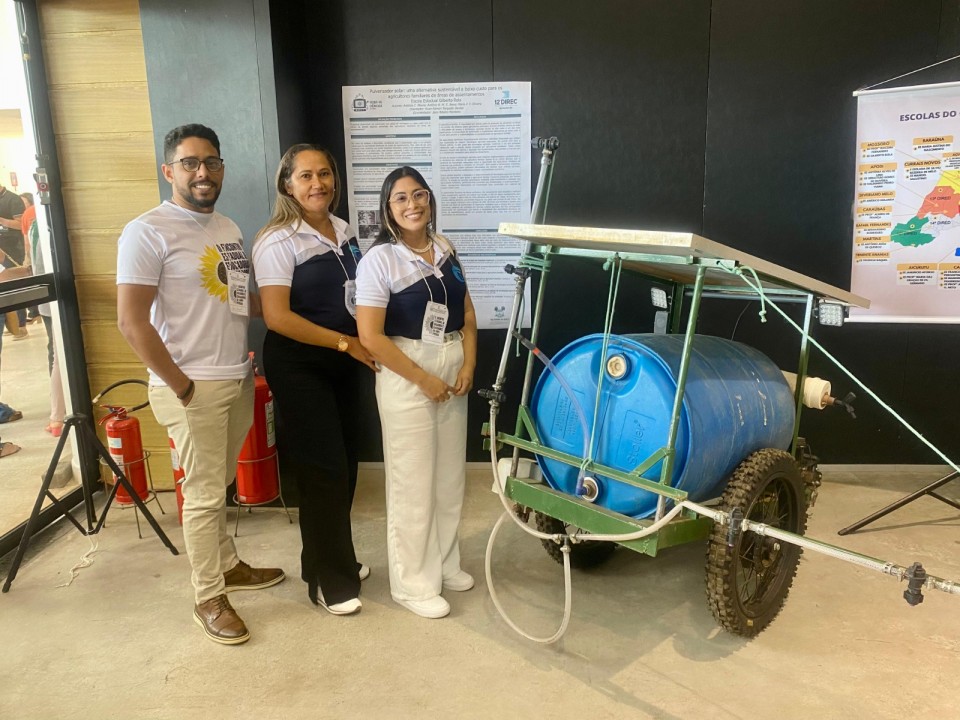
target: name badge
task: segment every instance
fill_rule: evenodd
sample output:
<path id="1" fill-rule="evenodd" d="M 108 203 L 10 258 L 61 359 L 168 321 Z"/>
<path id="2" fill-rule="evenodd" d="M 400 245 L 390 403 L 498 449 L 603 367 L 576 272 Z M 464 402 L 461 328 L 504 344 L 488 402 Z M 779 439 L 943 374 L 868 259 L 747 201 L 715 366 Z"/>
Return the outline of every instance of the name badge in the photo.
<path id="1" fill-rule="evenodd" d="M 347 280 L 344 284 L 344 301 L 345 307 L 351 316 L 356 317 L 356 280 Z"/>
<path id="2" fill-rule="evenodd" d="M 249 316 L 249 301 L 248 290 L 249 274 L 239 271 L 230 270 L 228 273 L 228 300 L 231 313 L 237 315 L 247 317 Z"/>
<path id="3" fill-rule="evenodd" d="M 424 314 L 421 338 L 423 342 L 433 344 L 442 344 L 446 326 L 449 315 L 449 310 L 445 305 L 431 301 L 427 303 L 426 310 Z"/>

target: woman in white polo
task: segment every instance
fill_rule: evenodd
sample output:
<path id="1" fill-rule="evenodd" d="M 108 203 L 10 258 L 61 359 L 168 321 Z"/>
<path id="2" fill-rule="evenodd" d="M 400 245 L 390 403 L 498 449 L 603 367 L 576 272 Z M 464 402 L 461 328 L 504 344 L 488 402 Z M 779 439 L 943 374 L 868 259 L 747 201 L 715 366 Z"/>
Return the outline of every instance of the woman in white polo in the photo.
<path id="1" fill-rule="evenodd" d="M 380 195 L 381 230 L 373 246 L 360 261 L 357 276 L 357 321 L 360 340 L 382 367 L 376 381 L 376 393 L 382 426 L 387 498 L 387 547 L 391 595 L 396 602 L 422 617 L 439 618 L 450 613 L 450 605 L 440 596 L 441 590 L 466 591 L 475 585 L 472 577 L 461 569 L 458 536 L 465 482 L 467 395 L 472 386 L 476 359 L 476 318 L 461 264 L 448 240 L 435 232 L 436 201 L 422 175 L 411 167 L 401 167 L 386 176 Z"/>

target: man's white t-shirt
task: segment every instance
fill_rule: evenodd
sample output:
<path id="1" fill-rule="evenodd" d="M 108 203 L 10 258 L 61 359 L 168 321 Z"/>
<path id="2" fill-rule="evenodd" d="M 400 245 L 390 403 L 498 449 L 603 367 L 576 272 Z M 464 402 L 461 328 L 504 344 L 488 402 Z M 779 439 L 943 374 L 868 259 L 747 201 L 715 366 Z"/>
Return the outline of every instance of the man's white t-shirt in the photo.
<path id="1" fill-rule="evenodd" d="M 228 296 L 230 271 L 249 277 L 249 261 L 243 249 L 242 234 L 235 222 L 218 213 L 198 213 L 166 201 L 127 224 L 120 237 L 118 251 L 117 284 L 147 285 L 157 287 L 157 297 L 151 309 L 151 321 L 178 367 L 190 378 L 196 380 L 242 379 L 249 373 L 247 317 L 231 312 Z M 150 371 L 150 385 L 165 385 L 163 381 Z"/>

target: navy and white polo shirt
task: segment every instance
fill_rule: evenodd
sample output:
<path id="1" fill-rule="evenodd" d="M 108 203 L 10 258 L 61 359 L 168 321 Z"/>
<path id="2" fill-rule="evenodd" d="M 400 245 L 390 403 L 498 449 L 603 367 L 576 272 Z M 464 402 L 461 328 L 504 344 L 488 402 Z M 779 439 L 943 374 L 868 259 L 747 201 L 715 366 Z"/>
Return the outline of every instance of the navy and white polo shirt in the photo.
<path id="1" fill-rule="evenodd" d="M 434 245 L 434 266 L 429 265 L 401 243 L 386 243 L 372 246 L 360 261 L 357 276 L 357 305 L 386 308 L 384 335 L 421 339 L 423 319 L 427 304 L 431 300 L 446 305 L 449 312 L 445 333 L 461 330 L 464 325 L 464 306 L 467 288 L 463 269 L 450 244 L 444 237 L 436 235 Z"/>
<path id="2" fill-rule="evenodd" d="M 350 336 L 357 335 L 356 322 L 345 306 L 345 282 L 356 279 L 360 253 L 354 230 L 343 219 L 330 215 L 336 234 L 336 248 L 315 229 L 305 222 L 273 231 L 255 242 L 252 251 L 255 278 L 260 287 L 275 285 L 291 287 L 290 310 L 322 327 Z"/>

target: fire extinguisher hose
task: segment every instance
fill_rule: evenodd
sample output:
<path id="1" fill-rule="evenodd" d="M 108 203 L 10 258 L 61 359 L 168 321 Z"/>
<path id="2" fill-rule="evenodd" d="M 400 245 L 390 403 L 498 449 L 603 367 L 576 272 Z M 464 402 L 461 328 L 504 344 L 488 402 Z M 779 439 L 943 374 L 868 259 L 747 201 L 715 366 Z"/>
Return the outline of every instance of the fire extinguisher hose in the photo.
<path id="1" fill-rule="evenodd" d="M 94 397 L 91 402 L 93 404 L 97 404 L 102 397 L 117 387 L 128 384 L 138 384 L 148 388 L 149 386 L 146 381 L 138 379 L 125 379 L 116 382 L 108 386 Z M 128 410 L 127 412 L 131 413 L 149 406 L 149 399 L 147 401 Z"/>

